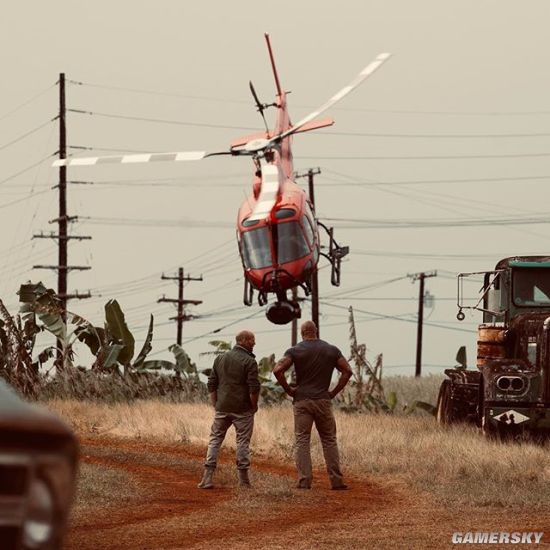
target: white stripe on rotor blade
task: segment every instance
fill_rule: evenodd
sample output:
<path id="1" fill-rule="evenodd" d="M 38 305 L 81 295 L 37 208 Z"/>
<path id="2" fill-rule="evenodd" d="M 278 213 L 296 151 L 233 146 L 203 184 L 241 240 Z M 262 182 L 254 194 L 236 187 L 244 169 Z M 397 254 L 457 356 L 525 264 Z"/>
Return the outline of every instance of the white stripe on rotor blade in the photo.
<path id="1" fill-rule="evenodd" d="M 330 99 L 330 101 L 336 102 L 343 98 L 346 95 L 353 89 L 352 86 L 347 86 L 341 90 Z"/>
<path id="2" fill-rule="evenodd" d="M 135 154 L 133 155 L 127 155 L 122 157 L 121 162 L 122 163 L 144 163 L 148 162 L 151 158 L 152 154 Z"/>
<path id="3" fill-rule="evenodd" d="M 203 151 L 192 151 L 190 152 L 182 152 L 176 153 L 176 157 L 175 160 L 178 161 L 185 161 L 200 160 L 204 158 L 207 152 Z"/>
<path id="4" fill-rule="evenodd" d="M 84 158 L 78 158 L 72 159 L 66 164 L 68 165 L 79 166 L 92 165 L 96 164 L 99 159 L 98 157 L 88 157 Z"/>
<path id="5" fill-rule="evenodd" d="M 335 94 L 324 104 L 318 109 L 300 120 L 290 129 L 278 135 L 271 138 L 270 142 L 274 142 L 296 132 L 297 130 L 317 116 L 327 110 L 358 86 L 387 60 L 392 55 L 388 53 L 383 53 L 378 55 L 376 59 L 363 69 L 351 83 Z"/>

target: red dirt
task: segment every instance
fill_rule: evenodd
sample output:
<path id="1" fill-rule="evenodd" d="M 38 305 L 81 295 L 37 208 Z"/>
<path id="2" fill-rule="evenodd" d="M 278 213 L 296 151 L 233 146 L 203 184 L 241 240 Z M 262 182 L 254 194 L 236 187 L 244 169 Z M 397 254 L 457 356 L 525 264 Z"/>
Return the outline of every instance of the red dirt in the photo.
<path id="1" fill-rule="evenodd" d="M 235 483 L 222 480 L 219 487 L 209 492 L 196 488 L 205 451 L 185 444 L 170 445 L 132 440 L 94 438 L 83 440 L 83 462 L 123 471 L 137 482 L 143 500 L 76 513 L 66 546 L 71 550 L 146 550 L 191 548 L 198 549 L 222 548 L 226 550 L 242 550 L 250 548 L 308 550 L 376 548 L 451 548 L 451 534 L 456 531 L 541 531 L 544 524 L 550 527 L 550 514 L 511 513 L 503 509 L 473 508 L 459 511 L 437 505 L 429 495 L 415 493 L 389 479 L 347 479 L 352 489 L 340 492 L 330 491 L 324 472 L 316 472 L 317 486 L 309 492 L 291 489 L 295 474 L 292 465 L 276 463 L 265 457 L 253 457 L 253 472 L 263 475 L 258 489 L 248 491 L 236 488 Z M 226 452 L 221 455 L 221 465 L 233 464 L 233 454 Z"/>

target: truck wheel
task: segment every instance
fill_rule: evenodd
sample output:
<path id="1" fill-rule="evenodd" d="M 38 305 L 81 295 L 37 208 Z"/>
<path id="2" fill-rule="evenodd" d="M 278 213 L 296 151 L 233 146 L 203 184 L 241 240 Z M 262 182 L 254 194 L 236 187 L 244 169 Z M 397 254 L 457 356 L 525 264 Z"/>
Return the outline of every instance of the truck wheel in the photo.
<path id="1" fill-rule="evenodd" d="M 437 409 L 436 416 L 438 424 L 450 424 L 454 422 L 451 395 L 451 384 L 450 380 L 444 380 L 440 388 L 437 403 Z"/>

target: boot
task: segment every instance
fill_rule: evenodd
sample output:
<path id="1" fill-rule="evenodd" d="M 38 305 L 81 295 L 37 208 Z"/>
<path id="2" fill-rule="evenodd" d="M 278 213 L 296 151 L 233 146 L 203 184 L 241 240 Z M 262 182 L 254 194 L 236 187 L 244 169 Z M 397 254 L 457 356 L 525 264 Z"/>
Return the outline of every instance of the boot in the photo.
<path id="1" fill-rule="evenodd" d="M 244 469 L 243 470 L 239 469 L 238 472 L 239 486 L 244 487 L 251 487 L 250 478 L 249 480 L 248 470 Z"/>
<path id="2" fill-rule="evenodd" d="M 202 481 L 198 484 L 198 488 L 203 489 L 210 489 L 214 488 L 213 479 L 214 469 L 212 468 L 205 468 L 203 474 Z"/>

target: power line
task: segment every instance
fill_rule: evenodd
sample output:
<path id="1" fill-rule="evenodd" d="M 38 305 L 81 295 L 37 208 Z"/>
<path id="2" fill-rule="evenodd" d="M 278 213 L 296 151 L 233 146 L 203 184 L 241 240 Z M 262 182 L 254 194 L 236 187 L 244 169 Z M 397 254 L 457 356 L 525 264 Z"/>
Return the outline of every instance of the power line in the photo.
<path id="1" fill-rule="evenodd" d="M 43 128 L 47 126 L 57 118 L 56 116 L 55 118 L 51 119 L 40 125 L 30 130 L 9 142 L 5 143 L 4 145 L 0 146 L 0 151 L 3 150 L 12 145 L 37 132 Z"/>
<path id="2" fill-rule="evenodd" d="M 474 139 L 525 138 L 550 137 L 550 132 L 516 133 L 506 133 L 464 134 L 424 133 L 426 134 L 418 133 L 411 134 L 409 133 L 394 133 L 372 132 L 350 132 L 324 131 L 315 133 L 312 135 L 323 136 L 338 136 L 361 137 L 386 138 L 407 139 Z"/>
<path id="3" fill-rule="evenodd" d="M 182 219 L 178 220 L 156 219 L 142 219 L 120 218 L 98 217 L 85 216 L 78 218 L 92 224 L 120 226 L 129 226 L 162 227 L 191 227 L 214 228 L 229 228 L 235 225 L 229 222 L 198 220 L 190 220 Z"/>
<path id="4" fill-rule="evenodd" d="M 122 115 L 118 114 L 84 110 L 80 109 L 68 109 L 68 112 L 79 114 L 102 117 L 106 118 L 127 120 L 175 125 L 196 127 L 215 128 L 225 129 L 246 130 L 261 132 L 261 130 L 256 127 L 238 126 L 215 124 L 186 121 L 181 121 L 128 115 Z"/>
<path id="5" fill-rule="evenodd" d="M 53 157 L 56 153 L 52 153 L 28 166 L 25 168 L 9 176 L 0 181 L 0 185 L 5 183 L 13 179 L 26 172 L 31 170 L 31 169 L 36 167 L 45 161 Z"/>
<path id="6" fill-rule="evenodd" d="M 249 100 L 238 100 L 219 97 L 200 96 L 176 93 L 172 92 L 163 92 L 154 90 L 117 86 L 97 84 L 86 82 L 72 80 L 70 83 L 76 85 L 100 89 L 112 90 L 113 91 L 136 93 L 147 95 L 151 95 L 165 97 L 171 97 L 183 99 L 187 99 L 211 101 L 226 103 L 234 103 L 251 105 Z"/>
<path id="7" fill-rule="evenodd" d="M 477 218 L 449 220 L 449 219 L 434 220 L 406 219 L 381 220 L 350 218 L 323 218 L 324 221 L 333 222 L 348 222 L 348 225 L 339 225 L 348 229 L 379 228 L 391 229 L 408 228 L 460 227 L 498 226 L 505 225 L 516 225 L 545 224 L 550 222 L 550 218 L 548 214 L 540 214 L 536 216 L 521 216 L 496 218 Z"/>
<path id="8" fill-rule="evenodd" d="M 6 118 L 28 105 L 46 93 L 57 85 L 56 83 L 43 90 L 22 103 L 16 107 L 0 116 L 0 121 Z"/>
<path id="9" fill-rule="evenodd" d="M 537 158 L 550 156 L 550 152 L 542 152 L 538 153 L 522 153 L 500 154 L 473 154 L 469 155 L 465 154 L 457 155 L 413 155 L 409 156 L 403 155 L 391 155 L 387 156 L 377 155 L 355 156 L 328 156 L 324 155 L 310 156 L 304 156 L 294 157 L 295 159 L 306 160 L 344 160 L 348 161 L 359 160 L 424 160 L 455 160 L 478 159 Z"/>
<path id="10" fill-rule="evenodd" d="M 521 116 L 550 115 L 550 110 L 526 111 L 460 111 L 397 109 L 385 109 L 342 107 L 334 107 L 334 110 L 354 112 L 361 112 L 377 114 L 394 114 L 427 115 L 462 116 Z M 201 96 L 184 94 L 147 89 L 108 85 L 71 80 L 70 83 L 74 85 L 117 91 L 159 96 L 170 97 L 229 103 L 250 104 L 245 100 L 229 99 L 225 97 Z M 318 106 L 296 104 L 295 107 L 302 108 L 314 108 Z"/>
<path id="11" fill-rule="evenodd" d="M 26 196 L 12 201 L 7 203 L 1 204 L 0 205 L 0 209 L 2 209 L 24 201 L 29 200 L 34 197 L 50 192 L 50 189 L 40 191 L 36 192 L 32 192 Z"/>
<path id="12" fill-rule="evenodd" d="M 550 175 L 540 175 L 538 176 L 512 176 L 473 178 L 455 178 L 427 180 L 428 179 L 414 180 L 380 181 L 366 181 L 368 182 L 354 181 L 339 182 L 329 185 L 348 186 L 386 186 L 419 185 L 428 185 L 432 184 L 437 185 L 447 183 L 459 184 L 466 183 L 500 183 L 510 181 L 514 182 L 519 181 L 545 181 L 550 180 Z M 325 171 L 330 173 L 339 174 L 337 172 L 327 169 Z"/>
<path id="13" fill-rule="evenodd" d="M 392 315 L 387 315 L 369 311 L 356 309 L 354 307 L 354 311 L 368 315 L 370 315 L 380 320 L 384 319 L 395 320 L 417 324 L 417 320 L 413 319 L 408 319 Z M 463 329 L 455 327 L 451 327 L 430 322 L 424 322 L 424 324 L 442 329 L 471 333 L 476 332 L 473 330 Z M 335 304 L 331 304 L 330 302 L 322 301 L 323 304 L 328 306 L 346 310 L 349 308 L 346 306 L 342 306 Z"/>

